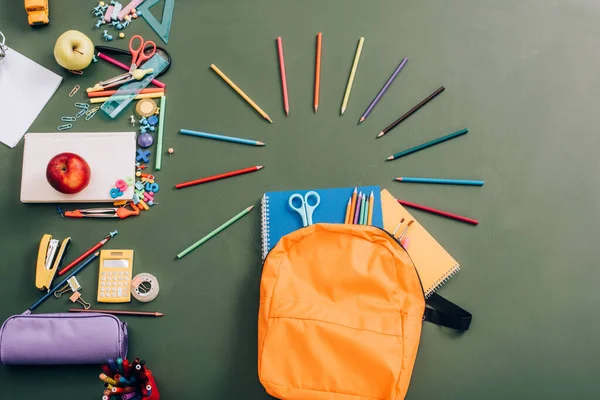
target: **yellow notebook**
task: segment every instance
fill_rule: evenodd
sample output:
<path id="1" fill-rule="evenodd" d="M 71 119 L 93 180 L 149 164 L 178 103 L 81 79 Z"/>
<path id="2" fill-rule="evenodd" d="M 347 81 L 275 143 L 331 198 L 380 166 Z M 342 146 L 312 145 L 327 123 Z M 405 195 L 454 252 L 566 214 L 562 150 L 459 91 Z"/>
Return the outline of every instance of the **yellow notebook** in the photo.
<path id="1" fill-rule="evenodd" d="M 396 233 L 397 237 L 404 229 L 407 225 L 409 221 L 414 220 L 407 232 L 406 236 L 408 241 L 406 250 L 412 259 L 419 274 L 426 297 L 430 296 L 450 278 L 460 270 L 459 264 L 426 230 L 387 190 L 382 190 L 381 195 L 384 229 L 392 234 L 403 217 L 404 221 Z"/>

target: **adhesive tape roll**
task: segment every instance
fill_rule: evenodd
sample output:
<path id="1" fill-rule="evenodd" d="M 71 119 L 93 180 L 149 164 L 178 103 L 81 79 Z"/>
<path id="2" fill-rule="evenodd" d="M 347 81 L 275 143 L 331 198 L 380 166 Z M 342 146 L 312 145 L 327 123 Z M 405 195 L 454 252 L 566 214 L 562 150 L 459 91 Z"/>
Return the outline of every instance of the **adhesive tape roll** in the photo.
<path id="1" fill-rule="evenodd" d="M 132 278 L 131 289 L 131 293 L 133 297 L 137 300 L 141 302 L 149 302 L 153 300 L 158 296 L 159 292 L 159 284 L 157 278 L 152 275 L 148 273 L 141 273 Z"/>

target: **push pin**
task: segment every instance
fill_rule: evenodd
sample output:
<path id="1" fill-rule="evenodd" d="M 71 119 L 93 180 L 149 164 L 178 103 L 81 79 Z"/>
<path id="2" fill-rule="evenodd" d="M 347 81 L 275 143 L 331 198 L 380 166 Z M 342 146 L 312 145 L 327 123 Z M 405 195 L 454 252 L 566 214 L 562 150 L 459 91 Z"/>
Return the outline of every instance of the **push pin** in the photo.
<path id="1" fill-rule="evenodd" d="M 129 117 L 131 125 L 134 127 L 135 127 L 135 117 L 136 116 L 132 115 Z"/>
<path id="2" fill-rule="evenodd" d="M 92 59 L 94 63 L 98 62 L 98 60 L 96 56 L 97 55 L 93 55 L 93 59 Z"/>
<path id="3" fill-rule="evenodd" d="M 57 299 L 61 297 L 64 294 L 71 291 L 75 292 L 81 289 L 81 286 L 76 278 L 77 277 L 73 277 L 67 280 L 67 284 L 61 289 L 57 290 L 54 294 L 54 295 Z"/>
<path id="4" fill-rule="evenodd" d="M 105 41 L 112 41 L 113 39 L 113 37 L 112 36 L 108 34 L 107 30 L 104 30 L 103 37 Z"/>
<path id="5" fill-rule="evenodd" d="M 104 1 L 100 1 L 99 4 L 100 7 L 104 7 L 105 5 Z"/>
<path id="6" fill-rule="evenodd" d="M 105 23 L 103 19 L 99 19 L 95 25 L 96 28 L 101 28 L 99 27 Z"/>
<path id="7" fill-rule="evenodd" d="M 172 157 L 170 156 L 174 153 L 174 149 L 173 148 L 169 148 L 168 151 L 169 157 Z"/>
<path id="8" fill-rule="evenodd" d="M 119 32 L 119 38 L 123 39 L 124 37 L 125 39 L 125 35 L 122 31 L 120 34 Z"/>
<path id="9" fill-rule="evenodd" d="M 56 206 L 57 211 L 61 216 L 62 217 L 64 218 L 64 214 L 61 208 L 59 207 L 61 206 Z"/>
<path id="10" fill-rule="evenodd" d="M 123 28 L 129 27 L 127 26 L 131 23 L 127 20 L 125 20 L 122 24 Z"/>

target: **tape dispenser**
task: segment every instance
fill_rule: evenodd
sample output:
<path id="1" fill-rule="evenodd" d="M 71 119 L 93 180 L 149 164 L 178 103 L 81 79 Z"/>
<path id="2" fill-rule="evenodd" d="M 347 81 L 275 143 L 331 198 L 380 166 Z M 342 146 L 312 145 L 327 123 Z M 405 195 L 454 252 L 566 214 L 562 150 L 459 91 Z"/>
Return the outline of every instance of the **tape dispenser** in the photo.
<path id="1" fill-rule="evenodd" d="M 66 253 L 71 241 L 70 237 L 66 238 L 61 241 L 57 239 L 53 239 L 52 235 L 48 234 L 44 234 L 40 242 L 36 266 L 36 275 L 35 284 L 38 289 L 43 290 L 50 290 L 56 272 L 60 267 L 65 257 Z"/>

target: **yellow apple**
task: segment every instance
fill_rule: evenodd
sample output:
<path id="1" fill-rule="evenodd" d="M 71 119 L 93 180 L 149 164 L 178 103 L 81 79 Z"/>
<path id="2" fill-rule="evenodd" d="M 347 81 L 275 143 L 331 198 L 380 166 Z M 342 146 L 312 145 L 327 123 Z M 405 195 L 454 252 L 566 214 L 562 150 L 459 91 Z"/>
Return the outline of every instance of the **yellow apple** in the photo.
<path id="1" fill-rule="evenodd" d="M 56 42 L 54 50 L 54 55 L 58 64 L 64 68 L 70 70 L 82 70 L 89 66 L 92 61 L 94 53 L 94 45 L 90 39 L 84 34 L 75 30 L 69 30 L 61 35 Z"/>

